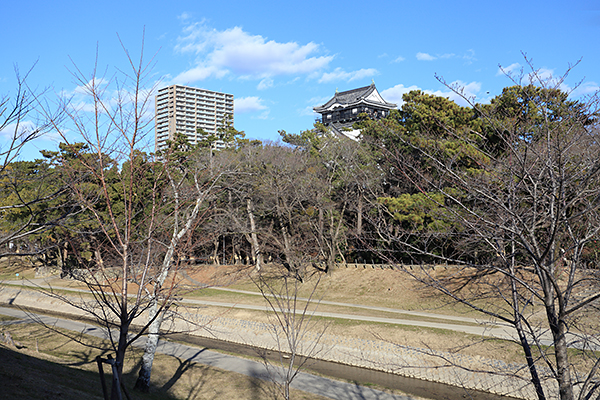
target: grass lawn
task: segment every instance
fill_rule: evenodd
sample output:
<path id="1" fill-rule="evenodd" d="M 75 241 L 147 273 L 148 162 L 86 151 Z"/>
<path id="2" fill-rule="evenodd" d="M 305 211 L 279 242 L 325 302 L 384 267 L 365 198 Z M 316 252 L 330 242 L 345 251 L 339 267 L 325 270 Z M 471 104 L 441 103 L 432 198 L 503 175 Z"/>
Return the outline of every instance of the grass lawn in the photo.
<path id="1" fill-rule="evenodd" d="M 4 331 L 10 333 L 17 347 L 0 344 L 0 397 L 7 399 L 17 399 L 40 400 L 55 399 L 68 400 L 95 399 L 102 400 L 102 392 L 95 357 L 99 355 L 106 355 L 110 348 L 108 342 L 93 337 L 83 336 L 80 343 L 37 324 L 19 324 L 0 327 Z M 265 399 L 272 398 L 270 385 L 266 382 L 239 374 L 209 367 L 173 357 L 157 354 L 153 365 L 152 388 L 150 394 L 141 394 L 131 389 L 135 382 L 139 368 L 138 363 L 141 357 L 141 349 L 132 348 L 127 357 L 124 380 L 132 399 L 162 400 L 189 399 Z M 292 398 L 308 400 L 323 400 L 323 397 L 295 390 Z M 109 388 L 110 382 L 109 366 L 105 366 Z"/>
<path id="2" fill-rule="evenodd" d="M 32 265 L 28 258 L 6 257 L 0 260 L 0 282 L 7 280 L 24 279 L 33 279 L 35 276 L 35 270 Z"/>

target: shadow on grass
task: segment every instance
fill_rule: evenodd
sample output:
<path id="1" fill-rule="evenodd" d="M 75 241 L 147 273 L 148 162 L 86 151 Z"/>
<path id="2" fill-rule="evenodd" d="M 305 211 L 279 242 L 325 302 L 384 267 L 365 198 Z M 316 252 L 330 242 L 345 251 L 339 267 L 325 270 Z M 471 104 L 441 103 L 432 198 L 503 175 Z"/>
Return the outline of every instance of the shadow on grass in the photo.
<path id="1" fill-rule="evenodd" d="M 206 349 L 201 349 L 196 352 L 193 357 L 183 360 L 177 357 L 176 360 L 180 363 L 177 369 L 171 378 L 163 385 L 161 389 L 165 392 L 172 388 L 175 383 L 181 378 L 184 373 L 194 366 L 201 367 L 196 365 L 197 364 L 190 359 L 196 356 L 203 352 Z M 199 381 L 197 384 L 193 385 L 195 387 L 201 388 L 202 386 Z"/>
<path id="2" fill-rule="evenodd" d="M 18 345 L 18 349 L 0 344 L 0 399 L 102 399 L 102 389 L 95 356 L 106 357 L 113 352 L 109 343 L 101 339 L 73 332 L 69 335 L 40 325 L 25 323 L 10 326 L 10 332 Z M 168 400 L 219 399 L 226 398 L 267 399 L 261 391 L 265 383 L 198 363 L 198 357 L 208 348 L 204 345 L 196 348 L 190 348 L 178 356 L 173 356 L 157 354 L 154 363 L 150 393 L 141 393 L 133 390 L 139 371 L 143 349 L 132 347 L 128 352 L 125 362 L 123 382 L 132 400 L 148 400 L 161 399 Z M 112 377 L 110 368 L 104 368 L 105 379 L 110 391 Z"/>
<path id="3" fill-rule="evenodd" d="M 10 349 L 4 346 L 0 346 L 0 379 L 1 397 L 7 399 L 19 399 L 40 400 L 53 399 L 70 400 L 93 399 L 103 400 L 102 391 L 98 372 L 87 371 L 50 361 Z M 157 390 L 150 394 L 141 394 L 128 390 L 133 400 L 154 399 L 176 400 L 176 398 L 161 390 Z M 132 387 L 136 377 L 131 372 L 126 375 L 125 381 L 128 388 Z M 91 357 L 88 355 L 81 355 L 79 365 L 84 364 L 83 359 Z M 110 374 L 107 374 L 107 381 L 110 386 Z"/>
<path id="4" fill-rule="evenodd" d="M 183 398 L 190 400 L 196 399 L 200 393 L 202 399 L 219 400 L 223 398 L 231 398 L 235 393 L 235 388 L 233 392 L 214 387 L 208 383 L 212 380 L 224 383 L 230 389 L 233 387 L 241 387 L 243 392 L 245 392 L 244 398 L 248 398 L 252 400 L 267 399 L 275 398 L 271 394 L 270 383 L 265 381 L 264 373 L 257 372 L 254 374 L 252 370 L 248 377 L 242 378 L 245 383 L 237 382 L 232 382 L 230 373 L 194 361 L 194 359 L 209 348 L 203 347 L 187 358 L 171 357 L 179 364 L 173 375 L 157 390 L 164 393 L 172 389 L 175 384 L 184 379 L 188 391 Z M 139 363 L 136 369 L 139 370 Z"/>

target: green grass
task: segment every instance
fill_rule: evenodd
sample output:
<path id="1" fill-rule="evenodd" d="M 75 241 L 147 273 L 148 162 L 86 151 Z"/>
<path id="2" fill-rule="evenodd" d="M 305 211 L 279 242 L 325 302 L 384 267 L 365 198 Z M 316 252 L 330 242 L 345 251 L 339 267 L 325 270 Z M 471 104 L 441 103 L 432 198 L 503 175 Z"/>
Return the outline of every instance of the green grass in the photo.
<path id="1" fill-rule="evenodd" d="M 28 257 L 7 257 L 0 259 L 0 282 L 5 280 L 26 279 L 33 279 L 35 276 L 35 269 L 30 261 Z M 18 272 L 19 276 L 15 276 Z"/>
<path id="2" fill-rule="evenodd" d="M 364 328 L 375 327 L 382 327 L 390 329 L 399 330 L 410 332 L 418 332 L 427 331 L 441 335 L 450 336 L 458 335 L 463 336 L 471 336 L 474 338 L 480 338 L 480 336 L 468 334 L 451 330 L 431 327 L 425 327 L 379 322 L 363 321 L 340 318 L 313 316 L 312 319 L 316 321 L 322 321 L 338 327 L 360 327 Z"/>
<path id="3" fill-rule="evenodd" d="M 35 278 L 35 271 L 31 269 L 2 269 L 2 272 L 0 274 L 0 281 L 29 279 L 30 280 Z M 18 276 L 15 274 L 19 274 Z"/>
<path id="4" fill-rule="evenodd" d="M 243 293 L 233 292 L 216 289 L 208 288 L 197 290 L 185 293 L 185 297 L 196 298 L 217 298 L 222 299 L 228 301 L 233 301 L 239 299 L 261 299 L 261 295 L 257 291 L 257 295 Z"/>

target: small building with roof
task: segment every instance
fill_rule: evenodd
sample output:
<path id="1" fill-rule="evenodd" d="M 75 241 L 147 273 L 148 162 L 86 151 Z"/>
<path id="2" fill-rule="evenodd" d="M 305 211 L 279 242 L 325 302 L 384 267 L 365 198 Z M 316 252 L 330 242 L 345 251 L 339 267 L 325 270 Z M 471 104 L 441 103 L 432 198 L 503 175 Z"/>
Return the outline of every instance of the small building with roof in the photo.
<path id="1" fill-rule="evenodd" d="M 393 103 L 389 103 L 384 100 L 376 88 L 374 82 L 371 85 L 342 92 L 336 92 L 333 98 L 321 106 L 312 108 L 315 112 L 321 114 L 321 122 L 336 134 L 357 140 L 360 134 L 360 130 L 356 130 L 351 125 L 360 120 L 359 115 L 365 113 L 372 119 L 386 118 L 392 109 L 397 109 L 397 105 Z"/>

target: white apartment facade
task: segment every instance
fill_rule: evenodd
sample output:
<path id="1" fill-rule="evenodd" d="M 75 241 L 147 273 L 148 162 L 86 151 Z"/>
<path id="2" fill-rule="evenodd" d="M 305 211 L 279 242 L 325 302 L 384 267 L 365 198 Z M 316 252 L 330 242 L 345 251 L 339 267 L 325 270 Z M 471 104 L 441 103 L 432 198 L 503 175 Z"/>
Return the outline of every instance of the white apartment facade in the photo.
<path id="1" fill-rule="evenodd" d="M 191 144 L 196 144 L 203 136 L 197 133 L 198 129 L 202 129 L 208 134 L 217 134 L 217 128 L 222 127 L 228 115 L 233 125 L 234 105 L 233 95 L 197 88 L 178 85 L 172 85 L 159 90 L 156 97 L 155 110 L 155 150 L 161 150 L 166 148 L 166 141 L 173 138 L 176 132 L 186 135 Z"/>

